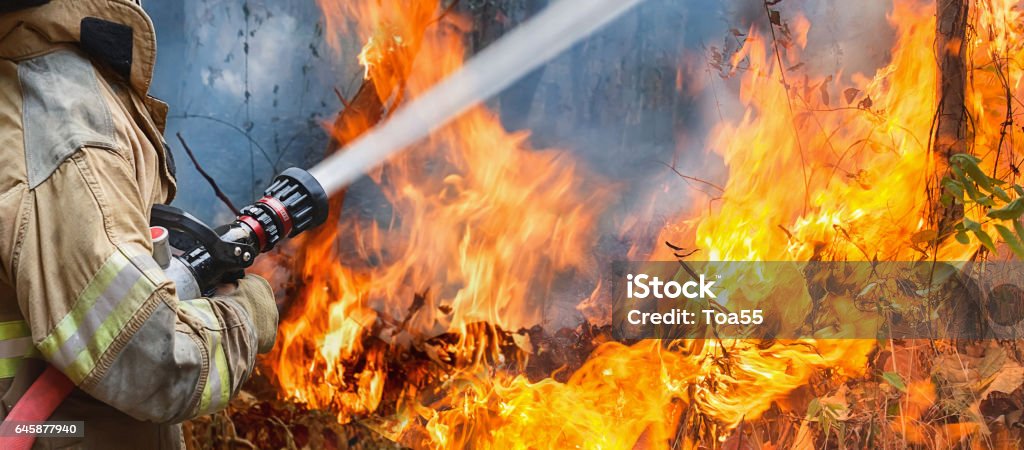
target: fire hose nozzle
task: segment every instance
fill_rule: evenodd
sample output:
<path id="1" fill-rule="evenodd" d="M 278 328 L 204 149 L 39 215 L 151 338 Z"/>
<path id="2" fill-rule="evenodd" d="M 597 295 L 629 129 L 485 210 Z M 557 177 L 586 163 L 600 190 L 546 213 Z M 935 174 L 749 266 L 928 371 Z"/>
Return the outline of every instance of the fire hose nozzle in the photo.
<path id="1" fill-rule="evenodd" d="M 259 254 L 270 250 L 285 237 L 292 237 L 325 223 L 329 208 L 328 196 L 319 182 L 307 171 L 297 168 L 289 168 L 276 177 L 259 200 L 241 209 L 234 221 L 213 229 L 187 213 L 176 208 L 164 205 L 153 206 L 151 225 L 166 228 L 170 233 L 170 245 L 175 256 L 165 271 L 178 287 L 179 292 L 194 297 L 211 291 L 217 284 L 232 281 L 244 276 L 244 270 L 251 265 Z"/>
<path id="2" fill-rule="evenodd" d="M 238 220 L 250 227 L 257 238 L 259 251 L 271 250 L 283 237 L 293 237 L 309 229 L 321 225 L 326 219 L 329 207 L 327 194 L 318 181 L 305 170 L 293 167 L 286 170 L 276 177 L 258 201 L 241 209 Z"/>

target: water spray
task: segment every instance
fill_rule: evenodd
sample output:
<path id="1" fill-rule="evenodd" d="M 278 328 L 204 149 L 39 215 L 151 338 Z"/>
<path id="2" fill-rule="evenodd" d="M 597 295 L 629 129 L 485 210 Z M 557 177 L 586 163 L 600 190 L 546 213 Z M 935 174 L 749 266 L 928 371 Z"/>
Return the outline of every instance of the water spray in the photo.
<path id="1" fill-rule="evenodd" d="M 310 171 L 329 195 L 336 193 L 397 152 L 416 142 L 463 113 L 471 107 L 495 95 L 632 8 L 643 0 L 560 0 L 551 5 L 480 52 L 459 70 L 404 107 L 396 111 L 388 121 L 362 135 L 338 153 L 317 164 Z"/>

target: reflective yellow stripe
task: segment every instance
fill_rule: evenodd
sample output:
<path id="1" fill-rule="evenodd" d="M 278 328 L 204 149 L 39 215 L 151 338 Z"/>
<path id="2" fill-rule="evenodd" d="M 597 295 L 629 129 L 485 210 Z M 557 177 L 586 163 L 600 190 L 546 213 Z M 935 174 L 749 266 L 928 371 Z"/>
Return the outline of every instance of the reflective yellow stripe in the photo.
<path id="1" fill-rule="evenodd" d="M 14 376 L 17 372 L 24 360 L 23 358 L 0 358 L 0 379 L 10 378 Z"/>
<path id="2" fill-rule="evenodd" d="M 180 302 L 181 310 L 201 320 L 206 327 L 205 334 L 209 340 L 210 360 L 209 372 L 207 376 L 200 401 L 198 414 L 208 414 L 219 410 L 226 406 L 230 397 L 232 384 L 227 358 L 223 344 L 222 327 L 208 299 L 200 299 Z"/>
<path id="3" fill-rule="evenodd" d="M 159 280 L 153 268 L 155 264 L 142 248 L 131 247 L 115 251 L 106 261 L 79 296 L 72 309 L 39 344 L 42 354 L 76 384 L 81 383 L 91 372 L 100 358 L 120 334 L 128 322 L 155 291 Z"/>
<path id="4" fill-rule="evenodd" d="M 22 320 L 13 321 L 0 322 L 0 340 L 4 340 L 28 336 L 30 336 L 31 332 L 26 322 Z"/>
<path id="5" fill-rule="evenodd" d="M 40 352 L 32 345 L 31 332 L 27 323 L 19 320 L 15 321 L 0 322 L 0 357 L 0 379 L 13 377 L 21 365 L 25 358 L 38 356 Z"/>

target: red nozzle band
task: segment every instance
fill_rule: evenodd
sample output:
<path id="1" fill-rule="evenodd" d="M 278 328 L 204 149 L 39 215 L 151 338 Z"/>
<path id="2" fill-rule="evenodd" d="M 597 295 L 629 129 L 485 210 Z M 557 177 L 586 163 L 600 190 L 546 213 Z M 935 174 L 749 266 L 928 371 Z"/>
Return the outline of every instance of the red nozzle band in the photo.
<path id="1" fill-rule="evenodd" d="M 257 238 L 259 244 L 259 248 L 261 251 L 265 249 L 267 245 L 267 240 L 266 233 L 259 221 L 247 215 L 238 216 L 239 221 L 245 224 L 253 231 Z"/>
<path id="2" fill-rule="evenodd" d="M 281 235 L 282 238 L 289 235 L 293 229 L 293 225 L 291 217 L 285 206 L 276 198 L 269 196 L 265 196 L 258 201 L 258 203 L 263 203 L 271 208 L 281 220 L 283 229 Z"/>

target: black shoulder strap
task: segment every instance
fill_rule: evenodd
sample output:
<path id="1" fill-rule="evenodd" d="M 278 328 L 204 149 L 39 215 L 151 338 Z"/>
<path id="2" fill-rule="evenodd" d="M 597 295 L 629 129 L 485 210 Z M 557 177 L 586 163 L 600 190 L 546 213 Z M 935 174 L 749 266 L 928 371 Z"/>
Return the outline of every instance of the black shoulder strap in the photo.
<path id="1" fill-rule="evenodd" d="M 0 13 L 5 13 L 12 12 L 27 8 L 39 6 L 49 3 L 50 0 L 4 0 L 0 5 Z"/>
<path id="2" fill-rule="evenodd" d="M 82 18 L 81 25 L 80 45 L 90 56 L 105 63 L 119 75 L 126 79 L 130 79 L 132 61 L 133 43 L 133 31 L 131 27 L 97 18 L 91 17 Z"/>

